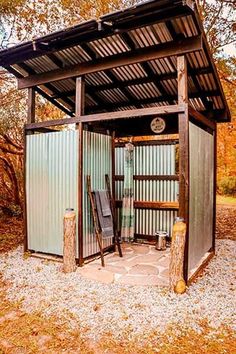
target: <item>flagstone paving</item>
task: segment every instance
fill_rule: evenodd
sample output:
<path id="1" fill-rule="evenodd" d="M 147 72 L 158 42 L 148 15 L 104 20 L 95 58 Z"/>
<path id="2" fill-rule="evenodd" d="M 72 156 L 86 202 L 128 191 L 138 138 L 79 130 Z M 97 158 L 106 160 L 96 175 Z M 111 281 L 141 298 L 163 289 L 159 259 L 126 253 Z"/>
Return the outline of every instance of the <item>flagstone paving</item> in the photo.
<path id="1" fill-rule="evenodd" d="M 105 256 L 105 267 L 102 267 L 99 259 L 94 260 L 79 269 L 79 273 L 86 278 L 105 283 L 117 283 L 131 285 L 144 285 L 168 286 L 169 278 L 169 272 L 170 250 L 168 247 L 166 251 L 157 251 L 154 246 L 150 245 L 128 244 L 122 244 L 123 258 L 119 257 L 118 253 L 116 252 Z"/>

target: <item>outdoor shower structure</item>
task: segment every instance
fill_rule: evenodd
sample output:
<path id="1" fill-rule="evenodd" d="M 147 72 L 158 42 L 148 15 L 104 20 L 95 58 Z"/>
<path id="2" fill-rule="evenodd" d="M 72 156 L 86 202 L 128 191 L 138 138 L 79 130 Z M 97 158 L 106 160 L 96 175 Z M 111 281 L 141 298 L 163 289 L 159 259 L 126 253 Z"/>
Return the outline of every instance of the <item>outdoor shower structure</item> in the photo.
<path id="1" fill-rule="evenodd" d="M 28 121 L 25 127 L 25 186 L 26 200 L 25 223 L 25 250 L 62 255 L 62 218 L 66 208 L 74 208 L 77 215 L 77 256 L 80 266 L 89 257 L 98 252 L 93 230 L 86 190 L 86 175 L 91 174 L 92 188 L 105 188 L 105 173 L 110 176 L 119 216 L 123 182 L 122 151 L 124 145 L 132 136 L 135 149 L 135 236 L 137 240 L 149 241 L 158 228 L 170 232 L 175 215 L 182 216 L 187 224 L 187 235 L 184 262 L 184 280 L 190 280 L 196 272 L 214 253 L 215 245 L 216 145 L 216 123 L 230 121 L 230 115 L 215 66 L 212 59 L 196 6 L 194 1 L 166 0 L 145 2 L 130 8 L 103 16 L 96 20 L 87 21 L 70 28 L 0 51 L 0 64 L 18 78 L 18 89 L 28 89 Z M 35 122 L 35 93 L 40 94 L 71 117 L 60 119 Z M 75 124 L 75 130 L 57 130 L 70 124 Z M 104 247 L 114 247 L 114 241 L 108 238 Z"/>

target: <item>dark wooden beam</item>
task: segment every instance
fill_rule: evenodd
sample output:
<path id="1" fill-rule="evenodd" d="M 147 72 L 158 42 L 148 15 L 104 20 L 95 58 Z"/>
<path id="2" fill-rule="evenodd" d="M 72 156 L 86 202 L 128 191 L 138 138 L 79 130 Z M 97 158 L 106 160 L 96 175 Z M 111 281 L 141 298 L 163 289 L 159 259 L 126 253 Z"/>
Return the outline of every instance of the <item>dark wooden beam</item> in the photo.
<path id="1" fill-rule="evenodd" d="M 83 187 L 84 189 L 83 182 L 83 124 L 81 121 L 81 117 L 84 113 L 85 92 L 84 87 L 84 81 L 82 77 L 76 78 L 76 102 L 75 106 L 76 118 L 78 121 L 77 127 L 78 131 L 78 242 L 79 266 L 83 266 Z"/>
<path id="2" fill-rule="evenodd" d="M 217 129 L 216 128 L 216 122 L 213 121 L 209 119 L 200 112 L 195 110 L 194 108 L 189 105 L 188 109 L 189 111 L 189 116 L 193 118 L 200 123 L 209 128 L 213 130 Z"/>
<path id="3" fill-rule="evenodd" d="M 164 74 L 157 75 L 159 74 L 154 74 L 151 76 L 147 76 L 140 78 L 122 81 L 114 82 L 106 84 L 96 85 L 86 85 L 86 90 L 89 94 L 93 92 L 96 92 L 118 88 L 122 90 L 127 87 L 130 86 L 139 85 L 156 81 L 162 81 L 176 79 L 177 77 L 177 71 L 173 71 L 175 72 Z M 210 67 L 203 67 L 205 68 L 201 68 L 192 70 L 192 74 L 195 75 L 199 75 L 212 72 Z M 56 98 L 61 98 L 65 97 L 74 96 L 75 94 L 75 90 L 71 90 L 69 91 L 63 92 L 58 95 L 56 94 L 51 97 Z"/>
<path id="4" fill-rule="evenodd" d="M 143 99 L 134 99 L 131 101 L 122 101 L 114 103 L 108 103 L 97 106 L 93 106 L 88 108 L 87 113 L 90 114 L 90 112 L 94 113 L 98 112 L 115 110 L 122 107 L 123 108 L 132 105 L 136 106 L 138 104 L 143 105 L 161 102 L 172 101 L 177 101 L 178 97 L 177 95 L 173 95 L 167 94 L 166 96 L 162 95 L 158 97 L 150 97 Z M 210 96 L 214 96 L 218 95 L 218 91 L 212 90 L 214 91 L 207 91 L 201 94 L 207 97 Z M 189 93 L 189 98 L 198 98 L 199 96 L 199 92 Z"/>
<path id="5" fill-rule="evenodd" d="M 45 92 L 40 88 L 38 87 L 34 87 L 34 90 L 41 95 L 46 99 L 53 104 L 58 108 L 68 115 L 71 116 L 75 115 L 74 114 L 74 113 L 65 107 L 60 103 L 55 100 L 55 99 Z M 18 71 L 11 67 L 6 67 L 5 69 L 16 77 L 18 78 L 22 78 L 23 77 Z"/>
<path id="6" fill-rule="evenodd" d="M 152 210 L 156 209 L 161 210 L 159 209 L 172 210 L 178 210 L 179 206 L 179 203 L 177 202 L 172 202 L 150 201 L 134 201 L 134 208 L 137 209 L 152 209 Z M 116 200 L 116 206 L 117 208 L 121 208 L 122 206 L 122 200 Z"/>
<path id="7" fill-rule="evenodd" d="M 185 108 L 180 105 L 172 105 L 168 106 L 163 106 L 147 108 L 129 110 L 123 111 L 107 112 L 98 114 L 86 115 L 70 118 L 55 120 L 45 121 L 31 124 L 27 124 L 25 128 L 26 130 L 30 130 L 37 129 L 43 127 L 49 127 L 63 125 L 72 124 L 82 122 L 86 122 L 99 121 L 116 119 L 125 118 L 132 118 L 144 116 L 155 115 L 159 115 L 157 114 L 163 115 L 175 113 L 183 112 Z"/>
<path id="8" fill-rule="evenodd" d="M 133 178 L 134 180 L 138 180 L 143 181 L 141 180 L 158 181 L 166 181 L 164 180 L 173 181 L 177 181 L 179 180 L 179 176 L 177 175 L 134 175 Z M 115 175 L 115 177 L 114 177 L 116 181 L 123 181 L 124 179 L 124 175 Z"/>
<path id="9" fill-rule="evenodd" d="M 137 45 L 136 47 L 135 43 L 130 36 L 128 32 L 122 32 L 124 33 L 120 34 L 121 37 L 131 51 L 136 50 L 137 50 Z M 151 63 L 145 62 L 139 64 L 141 65 L 141 66 L 145 73 L 146 73 L 147 77 L 152 77 L 152 79 L 155 75 L 155 71 L 152 68 L 150 64 Z M 158 80 L 153 79 L 153 81 L 159 92 L 163 95 L 167 95 L 167 93 L 164 87 L 160 81 Z M 173 100 L 168 99 L 167 102 L 170 102 L 168 103 L 173 104 Z M 127 92 L 128 88 L 124 88 L 126 91 Z M 141 104 L 137 102 L 140 107 L 141 105 Z"/>
<path id="10" fill-rule="evenodd" d="M 189 238 L 188 230 L 189 228 L 189 128 L 188 105 L 188 96 L 187 73 L 187 64 L 185 56 L 178 56 L 177 59 L 178 83 L 178 103 L 185 106 L 185 111 L 178 114 L 178 118 L 179 132 L 179 216 L 183 218 L 187 226 L 186 239 L 184 255 L 184 278 L 187 283 L 188 277 L 188 260 Z"/>
<path id="11" fill-rule="evenodd" d="M 28 108 L 27 113 L 27 122 L 28 124 L 33 123 L 35 123 L 35 90 L 33 88 L 29 88 L 28 91 L 28 99 L 27 104 Z"/>
<path id="12" fill-rule="evenodd" d="M 21 89 L 36 86 L 55 81 L 83 75 L 126 65 L 129 65 L 159 58 L 182 54 L 190 52 L 197 51 L 202 49 L 202 41 L 201 36 L 198 36 L 187 38 L 180 41 L 163 43 L 145 48 L 135 50 L 131 52 L 127 52 L 111 56 L 107 58 L 103 58 L 93 61 L 78 64 L 62 69 L 58 69 L 43 73 L 29 76 L 24 78 L 18 79 L 18 88 Z"/>
<path id="13" fill-rule="evenodd" d="M 84 122 L 88 122 L 101 121 L 118 119 L 123 118 L 132 118 L 151 115 L 163 115 L 176 113 L 183 112 L 184 110 L 183 106 L 179 105 L 171 105 L 167 106 L 160 106 L 156 107 L 144 108 L 128 110 L 111 112 L 107 112 L 82 116 L 81 119 Z"/>
<path id="14" fill-rule="evenodd" d="M 30 75 L 35 75 L 36 73 L 35 71 L 26 64 L 25 63 L 21 63 L 19 66 Z M 53 84 L 49 83 L 48 83 L 44 85 L 44 86 L 51 91 L 59 95 L 61 93 Z M 73 104 L 74 106 L 73 100 L 72 100 L 68 97 L 64 97 L 62 100 L 69 106 L 72 111 L 73 111 Z"/>

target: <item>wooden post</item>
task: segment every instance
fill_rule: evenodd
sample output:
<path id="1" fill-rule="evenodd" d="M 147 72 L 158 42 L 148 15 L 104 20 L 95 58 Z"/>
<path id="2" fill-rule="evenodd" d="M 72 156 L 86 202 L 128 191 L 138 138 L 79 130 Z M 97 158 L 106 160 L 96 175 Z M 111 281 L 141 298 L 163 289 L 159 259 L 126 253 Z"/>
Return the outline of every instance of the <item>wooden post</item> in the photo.
<path id="1" fill-rule="evenodd" d="M 23 212 L 24 222 L 24 251 L 25 253 L 28 249 L 28 236 L 27 217 L 27 203 L 26 182 L 26 163 L 27 155 L 26 157 L 27 139 L 27 134 L 33 134 L 33 132 L 29 130 L 30 131 L 26 131 L 26 129 L 24 129 L 24 145 L 23 166 L 23 176 L 24 182 L 23 186 L 24 190 L 23 189 L 24 195 L 24 208 Z M 27 124 L 30 124 L 35 123 L 35 90 L 34 88 L 30 88 L 28 89 L 27 108 Z"/>
<path id="2" fill-rule="evenodd" d="M 171 245 L 171 250 L 170 267 L 169 271 L 170 275 L 170 289 L 171 291 L 175 290 L 176 286 L 177 285 L 179 281 L 183 279 L 184 251 L 185 246 L 186 228 L 186 224 L 182 221 L 177 221 L 174 225 L 173 227 Z"/>
<path id="3" fill-rule="evenodd" d="M 76 259 L 75 261 L 76 255 L 76 214 L 72 208 L 71 210 L 67 209 L 65 214 L 64 217 L 64 224 L 63 222 L 64 230 L 64 237 L 63 258 L 63 270 L 65 273 L 74 272 L 76 269 Z"/>
<path id="4" fill-rule="evenodd" d="M 178 103 L 185 106 L 185 110 L 183 113 L 179 113 L 178 117 L 179 131 L 179 216 L 185 220 L 186 226 L 186 237 L 184 253 L 184 278 L 187 283 L 188 275 L 188 231 L 189 219 L 188 221 L 189 213 L 189 126 L 188 103 L 188 97 L 187 74 L 187 65 L 185 56 L 178 56 L 177 59 L 178 87 Z"/>
<path id="5" fill-rule="evenodd" d="M 29 88 L 28 91 L 28 98 L 27 103 L 28 107 L 27 114 L 27 122 L 28 124 L 35 123 L 35 92 L 34 88 Z"/>
<path id="6" fill-rule="evenodd" d="M 79 251 L 78 249 L 79 257 L 79 266 L 83 266 L 83 124 L 80 120 L 76 126 L 78 130 L 78 243 Z M 83 77 L 76 78 L 76 97 L 75 110 L 76 118 L 80 118 L 84 113 L 84 99 L 85 91 Z"/>

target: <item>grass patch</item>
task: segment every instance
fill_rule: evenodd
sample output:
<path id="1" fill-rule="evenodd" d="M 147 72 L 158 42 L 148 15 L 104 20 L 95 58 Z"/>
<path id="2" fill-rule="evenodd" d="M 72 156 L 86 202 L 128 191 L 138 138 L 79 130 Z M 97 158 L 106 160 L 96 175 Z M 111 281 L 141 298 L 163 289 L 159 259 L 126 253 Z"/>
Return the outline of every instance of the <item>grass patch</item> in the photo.
<path id="1" fill-rule="evenodd" d="M 236 197 L 227 196 L 223 196 L 217 195 L 216 200 L 217 204 L 222 204 L 236 206 Z"/>

